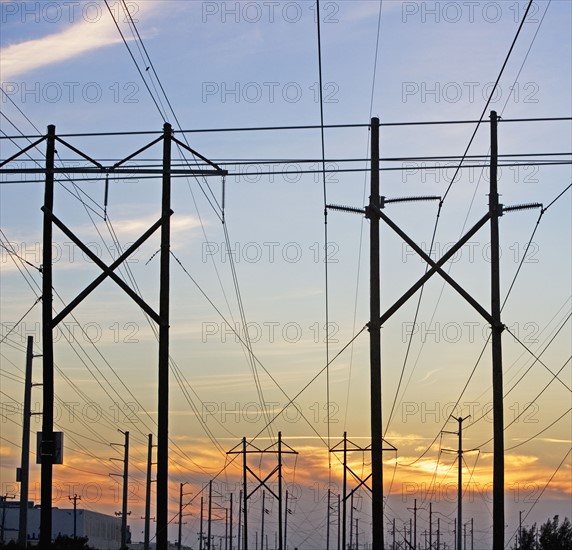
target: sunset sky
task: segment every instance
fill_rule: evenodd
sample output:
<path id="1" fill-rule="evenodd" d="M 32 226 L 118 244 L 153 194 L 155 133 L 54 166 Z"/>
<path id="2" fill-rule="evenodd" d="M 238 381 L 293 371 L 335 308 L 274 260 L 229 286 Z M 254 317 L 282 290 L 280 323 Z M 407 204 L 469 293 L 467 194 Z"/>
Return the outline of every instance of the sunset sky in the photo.
<path id="1" fill-rule="evenodd" d="M 224 129 L 320 125 L 316 5 L 315 1 L 170 1 L 16 2 L 1 0 L 0 73 L 0 159 L 6 160 L 53 124 L 70 144 L 108 167 L 157 138 L 166 119 L 182 141 L 182 130 L 221 129 L 185 134 L 191 147 L 230 172 L 224 184 L 225 223 L 221 224 L 222 178 L 174 178 L 171 252 L 170 541 L 176 541 L 179 483 L 185 483 L 183 543 L 196 548 L 202 486 L 214 477 L 218 504 L 225 507 L 232 492 L 237 514 L 242 457 L 226 454 L 245 437 L 260 448 L 271 446 L 280 430 L 284 441 L 299 453 L 284 458 L 284 479 L 289 492 L 288 547 L 303 549 L 325 548 L 328 486 L 336 496 L 341 489 L 341 454 L 328 452 L 345 434 L 360 448 L 369 445 L 369 341 L 367 329 L 346 346 L 368 321 L 369 227 L 363 216 L 329 211 L 328 244 L 324 243 L 324 193 L 320 129 L 231 131 Z M 369 195 L 369 122 L 467 121 L 471 123 L 381 127 L 381 194 L 389 198 L 447 194 L 438 216 L 438 202 L 389 203 L 384 212 L 428 252 L 435 227 L 434 259 L 441 256 L 488 211 L 489 110 L 498 111 L 500 163 L 499 192 L 504 206 L 538 202 L 549 208 L 509 212 L 500 219 L 504 382 L 507 543 L 517 529 L 520 510 L 528 526 L 556 515 L 572 517 L 571 402 L 571 120 L 514 122 L 510 120 L 572 117 L 572 3 L 560 0 L 534 2 L 465 161 L 468 167 L 450 184 L 514 39 L 528 2 L 435 2 L 339 0 L 320 2 L 324 123 L 362 127 L 325 129 L 326 203 L 363 207 Z M 382 327 L 383 422 L 386 441 L 398 449 L 384 453 L 387 537 L 392 518 L 401 532 L 416 498 L 419 506 L 418 534 L 428 529 L 429 501 L 450 544 L 456 509 L 456 439 L 457 417 L 471 416 L 463 423 L 465 519 L 474 518 L 476 548 L 489 548 L 492 538 L 492 417 L 491 356 L 488 323 L 440 278 L 435 277 Z M 69 507 L 68 495 L 80 494 L 83 508 L 111 514 L 121 509 L 118 474 L 123 430 L 131 435 L 129 521 L 134 541 L 142 540 L 148 433 L 156 439 L 158 346 L 153 323 L 117 285 L 107 280 L 55 332 L 56 429 L 65 433 L 65 464 L 54 467 L 54 506 Z M 34 335 L 35 353 L 41 356 L 42 175 L 2 174 L 0 180 L 1 431 L 0 494 L 18 494 L 15 472 L 20 456 L 26 337 Z M 54 212 L 107 264 L 160 217 L 160 178 L 110 177 L 106 220 L 103 215 L 105 180 L 81 174 L 57 179 Z M 381 225 L 381 299 L 384 312 L 424 273 L 425 264 L 389 227 Z M 54 309 L 58 312 L 101 272 L 63 233 L 54 230 Z M 490 231 L 485 225 L 446 266 L 451 276 L 489 310 L 490 306 Z M 158 308 L 159 242 L 157 234 L 138 249 L 120 273 L 154 308 Z M 360 545 L 371 538 L 371 497 L 363 490 L 355 503 Z M 10 164 L 15 169 L 43 163 L 45 143 Z M 260 494 L 250 502 L 249 523 L 252 545 L 261 520 Z M 352 470 L 368 476 L 371 460 L 367 451 L 350 453 Z M 58 144 L 58 166 L 86 166 L 76 153 Z M 253 456 L 250 466 L 264 476 L 275 466 L 274 456 Z M 39 502 L 39 468 L 32 456 L 30 499 Z M 271 548 L 277 526 L 275 501 L 265 524 Z M 160 144 L 141 155 L 148 164 L 160 164 Z M 42 411 L 41 387 L 32 388 L 33 412 Z M 232 329 L 242 335 L 247 326 L 255 361 Z M 33 361 L 34 383 L 41 383 L 42 358 Z M 32 416 L 32 432 L 41 431 L 41 415 Z M 215 522 L 214 534 L 224 535 L 224 520 Z M 332 541 L 337 535 L 336 512 L 332 512 Z M 112 18 L 116 19 L 135 59 L 131 56 Z M 140 38 L 129 23 L 124 7 L 128 7 Z M 84 135 L 127 131 L 127 135 Z"/>

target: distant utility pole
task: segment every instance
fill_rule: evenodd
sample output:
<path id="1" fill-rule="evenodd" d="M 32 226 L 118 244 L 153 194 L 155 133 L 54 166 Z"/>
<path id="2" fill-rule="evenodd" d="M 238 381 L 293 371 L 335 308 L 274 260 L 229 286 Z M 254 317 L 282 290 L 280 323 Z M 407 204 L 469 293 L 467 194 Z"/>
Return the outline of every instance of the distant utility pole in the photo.
<path id="1" fill-rule="evenodd" d="M 243 454 L 243 492 L 242 496 L 243 500 L 243 550 L 248 550 L 248 526 L 247 501 L 259 488 L 264 487 L 278 501 L 278 550 L 283 550 L 283 520 L 282 513 L 283 509 L 282 498 L 282 454 L 299 454 L 291 447 L 283 442 L 281 432 L 278 432 L 277 442 L 264 449 L 260 449 L 251 443 L 247 443 L 246 438 L 243 437 L 242 442 L 226 453 L 229 454 Z M 272 453 L 277 455 L 277 466 L 263 480 L 247 465 L 247 455 L 251 453 L 258 454 Z M 247 484 L 248 472 L 257 480 L 258 484 L 255 489 L 248 493 Z M 277 494 L 267 483 L 275 473 L 278 479 L 278 489 Z M 260 545 L 264 544 L 263 538 Z M 283 447 L 287 447 L 285 451 Z"/>
<path id="2" fill-rule="evenodd" d="M 110 460 L 115 460 L 122 461 L 124 466 L 123 474 L 109 474 L 111 475 L 115 475 L 123 478 L 122 505 L 122 512 L 116 512 L 116 516 L 121 516 L 122 520 L 121 527 L 121 549 L 126 548 L 127 542 L 127 517 L 131 512 L 127 513 L 128 497 L 128 473 L 129 451 L 129 432 L 118 429 L 118 431 L 124 434 L 125 442 L 122 444 L 111 443 L 111 445 L 122 446 L 124 447 L 124 456 L 123 460 L 114 458 Z"/>
<path id="3" fill-rule="evenodd" d="M 456 537 L 456 546 L 457 550 L 461 550 L 461 526 L 463 525 L 462 520 L 462 495 L 463 491 L 462 482 L 462 473 L 463 453 L 469 451 L 463 451 L 462 444 L 462 423 L 470 417 L 470 415 L 464 418 L 460 417 L 455 419 L 458 423 L 458 432 L 443 431 L 442 433 L 447 433 L 459 436 L 458 437 L 458 448 L 456 451 L 449 449 L 443 449 L 444 452 L 452 452 L 457 454 L 458 466 L 457 499 Z"/>
<path id="4" fill-rule="evenodd" d="M 148 453 L 147 464 L 146 487 L 145 507 L 144 528 L 144 550 L 150 550 L 150 509 L 151 501 L 152 465 L 156 463 L 152 462 L 153 437 L 152 434 L 148 434 Z"/>
<path id="5" fill-rule="evenodd" d="M 30 435 L 31 403 L 32 375 L 33 345 L 33 336 L 28 336 L 27 343 L 24 395 L 21 458 L 21 465 L 18 478 L 21 483 L 20 490 L 19 524 L 18 537 L 18 544 L 25 547 L 27 543 L 27 527 L 28 505 L 29 483 L 29 457 Z"/>
<path id="6" fill-rule="evenodd" d="M 183 489 L 184 485 L 188 484 L 188 482 L 180 482 L 179 503 L 179 509 L 178 532 L 178 550 L 181 550 L 182 526 L 183 508 L 183 495 L 184 497 Z M 186 494 L 192 494 L 191 492 Z"/>
<path id="7" fill-rule="evenodd" d="M 407 508 L 408 510 L 413 511 L 414 515 L 413 516 L 413 536 L 412 534 L 413 542 L 413 546 L 416 550 L 417 546 L 417 510 L 418 512 L 417 503 L 417 499 L 414 499 L 414 507 L 412 508 Z M 410 535 L 411 537 L 411 532 Z"/>
<path id="8" fill-rule="evenodd" d="M 76 494 L 75 493 L 73 497 L 69 496 L 68 497 L 69 500 L 73 500 L 74 512 L 74 525 L 73 529 L 74 535 L 73 534 L 74 540 L 77 539 L 77 500 L 81 500 L 81 495 L 80 497 Z"/>

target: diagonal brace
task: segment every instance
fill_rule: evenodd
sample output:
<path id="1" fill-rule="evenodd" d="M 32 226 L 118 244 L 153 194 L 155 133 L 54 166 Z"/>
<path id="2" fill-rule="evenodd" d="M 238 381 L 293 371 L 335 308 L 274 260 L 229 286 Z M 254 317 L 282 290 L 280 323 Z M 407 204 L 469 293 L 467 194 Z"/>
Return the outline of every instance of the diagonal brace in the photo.
<path id="1" fill-rule="evenodd" d="M 469 304 L 473 306 L 476 311 L 489 322 L 491 326 L 495 324 L 494 320 L 490 314 L 445 271 L 444 271 L 404 232 L 388 217 L 381 211 L 379 213 L 380 218 L 388 225 L 408 244 L 413 248 L 416 253 L 429 265 L 436 268 L 438 273 L 442 276 L 444 280 L 450 284 Z"/>
<path id="2" fill-rule="evenodd" d="M 411 288 L 380 317 L 380 322 L 382 325 L 395 313 L 424 285 L 426 281 L 440 269 L 457 251 L 461 249 L 468 240 L 483 226 L 490 220 L 490 213 L 486 213 L 446 254 L 445 254 L 428 270 L 425 273 Z"/>
<path id="3" fill-rule="evenodd" d="M 250 498 L 259 488 L 263 486 L 278 500 L 279 500 L 278 496 L 275 493 L 266 483 L 278 470 L 278 467 L 275 467 L 262 481 L 255 472 L 253 472 L 247 465 L 247 470 L 259 481 L 259 485 L 248 494 L 247 498 Z"/>
<path id="4" fill-rule="evenodd" d="M 350 468 L 350 471 L 359 482 L 360 483 L 346 495 L 345 500 L 348 500 L 362 485 L 372 493 L 372 489 L 366 483 L 372 476 L 371 472 L 366 478 L 362 480 L 353 473 Z"/>
<path id="5" fill-rule="evenodd" d="M 112 264 L 108 266 L 101 260 L 81 241 L 75 235 L 66 225 L 53 214 L 42 207 L 42 210 L 63 233 L 67 236 L 97 265 L 104 271 L 73 300 L 53 319 L 53 328 L 64 318 L 86 297 L 109 276 L 158 324 L 161 322 L 160 317 L 150 306 L 127 285 L 114 271 L 122 263 L 162 225 L 167 220 L 165 215 L 156 222 Z M 171 210 L 169 216 L 174 212 Z"/>

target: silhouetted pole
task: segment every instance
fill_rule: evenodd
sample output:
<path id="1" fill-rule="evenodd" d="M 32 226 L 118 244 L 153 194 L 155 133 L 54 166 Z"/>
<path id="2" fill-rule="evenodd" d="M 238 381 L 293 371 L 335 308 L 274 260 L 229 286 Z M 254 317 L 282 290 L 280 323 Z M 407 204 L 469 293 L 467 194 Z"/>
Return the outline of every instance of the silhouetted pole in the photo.
<path id="1" fill-rule="evenodd" d="M 124 452 L 124 463 L 123 484 L 122 505 L 122 509 L 121 516 L 122 514 L 121 533 L 121 549 L 125 548 L 127 544 L 127 521 L 128 487 L 128 473 L 129 451 L 129 431 L 121 432 L 125 435 Z"/>
<path id="2" fill-rule="evenodd" d="M 350 535 L 349 544 L 350 550 L 352 550 L 353 546 L 353 510 L 354 508 L 353 503 L 354 497 L 354 493 L 352 492 L 350 499 Z"/>
<path id="3" fill-rule="evenodd" d="M 432 504 L 430 501 L 429 506 L 429 548 L 432 549 Z"/>
<path id="4" fill-rule="evenodd" d="M 207 539 L 208 550 L 211 550 L 211 534 L 212 512 L 212 479 L 209 482 L 209 495 L 208 508 L 207 535 Z"/>
<path id="5" fill-rule="evenodd" d="M 183 507 L 183 487 L 188 482 L 180 483 L 179 505 L 179 509 L 178 532 L 178 550 L 181 550 L 182 525 Z"/>
<path id="6" fill-rule="evenodd" d="M 342 529 L 342 546 L 343 550 L 347 550 L 346 543 L 346 529 L 347 507 L 347 432 L 344 432 L 343 445 L 343 493 L 342 504 L 343 508 Z"/>
<path id="7" fill-rule="evenodd" d="M 379 227 L 380 211 L 379 174 L 379 118 L 371 118 L 371 190 L 369 206 L 367 212 L 370 219 L 370 321 L 369 326 L 370 338 L 371 430 L 372 484 L 372 550 L 383 550 L 384 546 L 383 511 L 383 473 L 382 406 L 381 355 L 380 288 Z"/>
<path id="8" fill-rule="evenodd" d="M 77 500 L 81 500 L 81 496 L 74 494 L 74 497 L 68 496 L 68 500 L 73 500 L 74 511 L 73 522 L 73 536 L 74 540 L 77 539 Z"/>
<path id="9" fill-rule="evenodd" d="M 247 489 L 247 466 L 246 437 L 243 437 L 243 513 L 244 517 L 243 522 L 244 539 L 244 543 L 243 550 L 248 550 L 248 540 L 247 517 L 247 500 L 248 496 Z"/>
<path id="10" fill-rule="evenodd" d="M 463 491 L 462 484 L 462 465 L 463 459 L 462 436 L 462 423 L 465 419 L 458 417 L 458 452 L 457 450 L 458 458 L 458 477 L 457 498 L 458 502 L 457 511 L 457 524 L 458 528 L 456 530 L 456 545 L 457 549 L 461 550 L 461 531 L 460 526 L 463 525 L 462 520 L 462 495 Z"/>
<path id="11" fill-rule="evenodd" d="M 278 550 L 283 550 L 282 544 L 283 536 L 282 530 L 283 526 L 282 523 L 283 519 L 282 514 L 282 451 L 282 438 L 280 430 L 278 433 L 278 439 L 277 443 L 278 447 L 278 473 L 277 471 L 278 479 L 278 537 L 279 543 Z"/>
<path id="12" fill-rule="evenodd" d="M 162 179 L 162 213 L 163 221 L 161 227 L 159 314 L 160 318 L 159 334 L 158 386 L 157 471 L 157 511 L 156 550 L 168 550 L 168 482 L 169 436 L 168 432 L 169 418 L 169 301 L 170 279 L 170 224 L 171 202 L 171 147 L 172 129 L 170 123 L 165 123 L 163 127 L 163 156 Z"/>
<path id="13" fill-rule="evenodd" d="M 337 499 L 337 504 L 338 502 L 337 511 L 337 550 L 341 550 L 340 546 L 341 540 L 340 538 L 341 528 L 340 522 L 341 518 L 340 495 L 338 492 Z M 286 550 L 288 549 L 283 549 Z"/>
<path id="14" fill-rule="evenodd" d="M 502 332 L 504 327 L 501 322 L 499 232 L 498 219 L 501 214 L 497 184 L 498 143 L 497 134 L 497 127 L 498 119 L 496 111 L 491 111 L 491 148 L 489 205 L 490 219 L 491 269 L 491 313 L 494 323 L 492 327 L 493 408 L 493 550 L 504 550 L 504 428 L 503 395 L 502 349 Z"/>
<path id="15" fill-rule="evenodd" d="M 202 495 L 201 497 L 201 506 L 200 527 L 199 546 L 199 550 L 203 550 L 203 541 L 204 537 L 203 528 L 203 505 L 204 499 Z"/>
<path id="16" fill-rule="evenodd" d="M 52 222 L 50 217 L 53 211 L 54 185 L 55 135 L 55 125 L 49 125 L 47 134 L 45 190 L 44 199 L 43 232 L 42 287 L 42 349 L 43 363 L 42 376 L 43 392 L 41 462 L 41 499 L 40 522 L 40 546 L 47 548 L 51 544 L 52 532 L 52 496 L 54 441 L 53 425 L 54 421 L 53 318 L 52 313 L 53 301 L 52 278 Z"/>
<path id="17" fill-rule="evenodd" d="M 262 494 L 262 509 L 261 530 L 261 547 L 264 548 L 264 535 L 265 505 L 265 492 L 263 489 Z"/>
<path id="18" fill-rule="evenodd" d="M 238 502 L 239 506 L 238 517 L 238 523 L 237 544 L 237 550 L 241 550 L 241 532 L 242 510 L 242 491 L 243 490 L 239 491 L 239 497 Z"/>
<path id="19" fill-rule="evenodd" d="M 231 492 L 230 497 L 230 513 L 229 532 L 230 546 L 230 550 L 232 550 L 233 530 L 233 495 Z"/>
<path id="20" fill-rule="evenodd" d="M 146 484 L 145 507 L 144 530 L 144 550 L 149 550 L 150 546 L 150 516 L 151 494 L 152 459 L 152 438 L 153 438 L 152 434 L 148 434 L 148 452 L 147 463 Z"/>
<path id="21" fill-rule="evenodd" d="M 24 396 L 22 439 L 20 477 L 20 496 L 19 519 L 18 544 L 25 547 L 27 543 L 27 527 L 28 505 L 29 483 L 29 461 L 31 402 L 32 374 L 33 350 L 33 336 L 28 336 L 27 343 Z"/>
<path id="22" fill-rule="evenodd" d="M 327 494 L 327 529 L 326 546 L 326 550 L 329 550 L 330 536 L 330 489 L 328 489 Z"/>
<path id="23" fill-rule="evenodd" d="M 289 512 L 288 503 L 288 499 L 289 495 L 288 490 L 286 490 L 285 501 L 285 511 L 284 532 L 284 550 L 287 550 L 287 521 Z"/>

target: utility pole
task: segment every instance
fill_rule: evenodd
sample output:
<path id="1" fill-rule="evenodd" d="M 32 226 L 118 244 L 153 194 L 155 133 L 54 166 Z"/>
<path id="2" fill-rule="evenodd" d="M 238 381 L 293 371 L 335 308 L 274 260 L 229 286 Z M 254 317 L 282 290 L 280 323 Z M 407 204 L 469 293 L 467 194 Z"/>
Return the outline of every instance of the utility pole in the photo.
<path id="1" fill-rule="evenodd" d="M 366 215 L 370 220 L 370 321 L 369 325 L 370 339 L 370 377 L 371 431 L 372 487 L 372 550 L 383 550 L 384 546 L 383 513 L 383 470 L 382 403 L 381 355 L 380 290 L 379 224 L 381 206 L 379 188 L 379 118 L 371 118 L 371 188 L 369 206 L 366 210 Z"/>
<path id="2" fill-rule="evenodd" d="M 183 506 L 183 489 L 184 485 L 188 484 L 188 482 L 180 482 L 179 503 L 179 509 L 178 532 L 178 550 L 181 550 L 182 526 Z"/>
<path id="3" fill-rule="evenodd" d="M 147 463 L 146 486 L 145 507 L 144 530 L 144 550 L 150 550 L 150 516 L 151 494 L 151 485 L 152 481 L 151 479 L 153 462 L 152 461 L 152 451 L 153 445 L 152 441 L 153 437 L 152 434 L 148 434 L 148 454 Z"/>
<path id="4" fill-rule="evenodd" d="M 247 444 L 245 436 L 242 440 L 242 443 L 232 448 L 227 454 L 243 454 L 243 507 L 244 523 L 243 527 L 244 535 L 244 545 L 243 550 L 248 550 L 247 515 L 247 501 L 259 488 L 264 487 L 278 502 L 278 514 L 279 550 L 282 550 L 282 524 L 283 520 L 282 513 L 282 456 L 284 453 L 291 454 L 299 454 L 291 447 L 283 442 L 281 432 L 278 432 L 277 442 L 264 449 L 260 449 L 251 443 Z M 277 467 L 262 480 L 253 470 L 248 467 L 246 455 L 250 453 L 262 454 L 269 453 L 277 454 Z M 257 487 L 248 494 L 247 488 L 248 472 L 258 481 Z M 278 478 L 278 489 L 277 493 L 267 484 L 268 480 L 276 473 Z M 261 545 L 265 544 L 263 536 L 261 539 Z M 285 451 L 283 447 L 288 448 Z M 241 450 L 237 449 L 241 446 Z"/>
<path id="5" fill-rule="evenodd" d="M 265 492 L 263 489 L 262 494 L 262 507 L 261 528 L 261 543 L 262 549 L 264 546 L 264 523 L 266 510 L 265 507 Z"/>
<path id="6" fill-rule="evenodd" d="M 502 345 L 502 334 L 504 327 L 501 322 L 500 277 L 499 218 L 502 214 L 502 207 L 499 203 L 499 199 L 497 183 L 498 139 L 497 133 L 498 119 L 496 111 L 491 111 L 490 135 L 491 139 L 490 184 L 489 205 L 490 225 L 491 263 L 491 313 L 493 320 L 491 339 L 492 343 L 493 397 L 493 524 L 493 550 L 503 550 L 504 546 L 504 421 L 503 396 Z"/>
<path id="7" fill-rule="evenodd" d="M 232 492 L 229 496 L 230 503 L 230 509 L 229 536 L 230 544 L 229 546 L 230 550 L 232 550 L 233 532 L 233 494 Z"/>
<path id="8" fill-rule="evenodd" d="M 467 523 L 463 524 L 463 550 L 467 550 L 466 547 L 466 524 Z"/>
<path id="9" fill-rule="evenodd" d="M 239 493 L 239 497 L 238 502 L 239 506 L 238 517 L 238 524 L 237 543 L 237 550 L 241 550 L 241 520 L 242 494 L 242 490 L 240 490 Z M 286 501 L 286 507 L 287 505 L 287 499 Z"/>
<path id="10" fill-rule="evenodd" d="M 209 482 L 209 490 L 208 511 L 207 534 L 207 540 L 208 550 L 211 550 L 211 534 L 212 512 L 212 479 Z"/>
<path id="11" fill-rule="evenodd" d="M 471 550 L 474 550 L 473 546 L 474 544 L 474 531 L 473 518 L 471 518 Z"/>
<path id="12" fill-rule="evenodd" d="M 29 483 L 29 457 L 30 435 L 31 403 L 32 373 L 33 349 L 33 336 L 28 336 L 27 343 L 24 395 L 22 440 L 21 465 L 19 473 L 19 479 L 21 483 L 20 488 L 19 527 L 18 536 L 18 544 L 25 547 L 27 544 L 27 527 L 28 505 Z"/>
<path id="13" fill-rule="evenodd" d="M 160 264 L 159 318 L 158 391 L 158 425 L 157 432 L 158 436 L 157 453 L 157 509 L 156 550 L 167 550 L 168 544 L 168 483 L 169 437 L 168 433 L 169 415 L 169 325 L 170 309 L 169 305 L 170 285 L 170 223 L 171 201 L 171 163 L 172 127 L 168 122 L 163 125 L 163 153 L 161 214 L 165 221 L 161 225 L 160 241 L 161 245 Z"/>
<path id="14" fill-rule="evenodd" d="M 350 531 L 349 546 L 350 550 L 354 549 L 353 548 L 353 512 L 354 508 L 353 503 L 354 497 L 354 493 L 352 492 L 350 499 Z"/>
<path id="15" fill-rule="evenodd" d="M 41 470 L 40 547 L 50 547 L 52 540 L 52 499 L 54 440 L 53 424 L 54 420 L 54 367 L 53 344 L 53 318 L 52 245 L 53 226 L 50 216 L 53 210 L 54 187 L 55 147 L 55 125 L 49 125 L 47 131 L 45 187 L 44 199 L 42 269 L 42 347 L 43 365 L 42 374 L 43 394 L 42 439 L 40 452 Z"/>
<path id="16" fill-rule="evenodd" d="M 430 501 L 429 506 L 429 549 L 432 550 L 432 504 Z"/>
<path id="17" fill-rule="evenodd" d="M 330 496 L 331 492 L 329 487 L 327 493 L 327 523 L 326 544 L 326 550 L 330 550 Z"/>
<path id="18" fill-rule="evenodd" d="M 73 529 L 74 535 L 73 534 L 74 540 L 77 539 L 77 500 L 81 500 L 81 497 L 74 493 L 74 497 L 68 496 L 68 500 L 73 500 L 74 512 L 74 520 L 73 525 L 74 525 Z"/>
<path id="19" fill-rule="evenodd" d="M 203 528 L 203 505 L 204 499 L 202 495 L 201 497 L 201 507 L 200 524 L 199 545 L 199 550 L 203 550 L 203 541 L 204 537 Z"/>
<path id="20" fill-rule="evenodd" d="M 287 550 L 287 523 L 288 515 L 291 513 L 288 506 L 288 499 L 289 495 L 288 490 L 286 490 L 285 501 L 285 509 L 284 530 L 284 550 Z"/>
<path id="21" fill-rule="evenodd" d="M 338 502 L 337 511 L 337 550 L 341 550 L 340 546 L 341 540 L 340 538 L 341 528 L 340 522 L 341 518 L 340 499 L 340 495 L 338 492 L 337 497 L 337 504 Z M 286 548 L 283 550 L 287 550 Z"/>
<path id="22" fill-rule="evenodd" d="M 414 507 L 412 508 L 407 508 L 408 510 L 413 511 L 414 515 L 413 516 L 413 529 L 412 533 L 413 541 L 413 546 L 416 550 L 417 548 L 417 510 L 418 512 L 417 503 L 417 499 L 414 499 Z M 410 537 L 411 535 L 411 527 L 410 529 Z"/>
<path id="23" fill-rule="evenodd" d="M 437 521 L 437 550 L 440 550 L 440 519 L 438 516 Z"/>
<path id="24" fill-rule="evenodd" d="M 111 458 L 111 460 L 115 460 L 122 461 L 124 467 L 123 474 L 109 474 L 111 475 L 115 475 L 123 478 L 122 505 L 122 511 L 115 514 L 122 517 L 121 529 L 121 549 L 126 548 L 127 542 L 127 516 L 131 512 L 127 513 L 128 495 L 128 469 L 129 447 L 129 431 L 124 432 L 118 428 L 118 431 L 124 434 L 125 440 L 124 444 L 111 443 L 111 445 L 124 446 L 124 456 L 123 460 L 119 459 Z"/>

